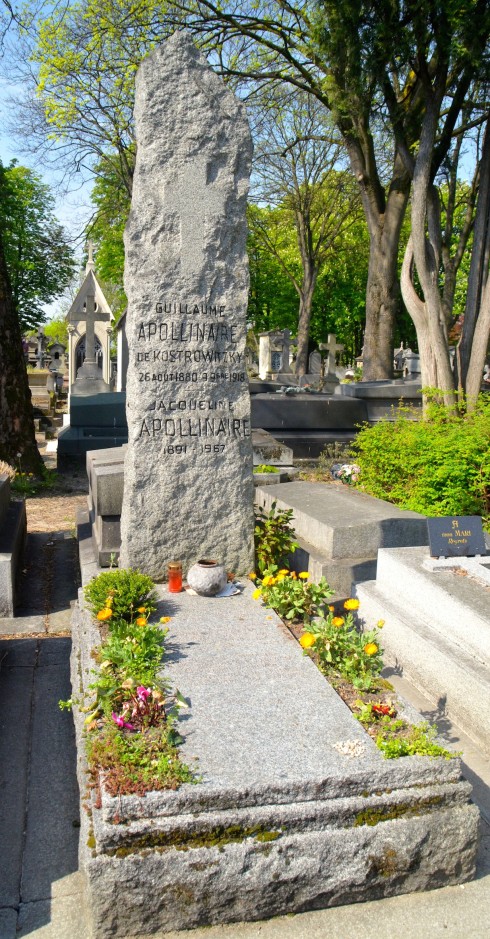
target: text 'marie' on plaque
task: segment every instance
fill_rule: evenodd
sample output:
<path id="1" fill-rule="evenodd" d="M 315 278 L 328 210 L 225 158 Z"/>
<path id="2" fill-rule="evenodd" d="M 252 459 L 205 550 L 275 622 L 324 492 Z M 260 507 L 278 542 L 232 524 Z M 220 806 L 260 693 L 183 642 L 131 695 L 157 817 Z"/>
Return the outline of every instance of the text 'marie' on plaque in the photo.
<path id="1" fill-rule="evenodd" d="M 481 517 L 477 516 L 448 516 L 450 517 L 432 518 L 427 519 L 430 553 L 432 557 L 452 557 L 457 556 L 464 557 L 487 554 L 486 546 L 484 537 Z"/>

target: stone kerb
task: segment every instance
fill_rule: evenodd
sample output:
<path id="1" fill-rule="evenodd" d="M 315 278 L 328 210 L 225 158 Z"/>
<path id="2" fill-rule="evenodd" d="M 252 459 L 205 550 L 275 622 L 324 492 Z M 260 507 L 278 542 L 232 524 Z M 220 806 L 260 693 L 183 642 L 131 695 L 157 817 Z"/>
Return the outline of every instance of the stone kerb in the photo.
<path id="1" fill-rule="evenodd" d="M 179 558 L 187 567 L 199 557 L 215 557 L 230 570 L 246 572 L 253 563 L 253 492 L 250 402 L 245 364 L 246 316 L 248 285 L 245 212 L 251 157 L 251 137 L 243 106 L 212 71 L 185 32 L 179 32 L 152 53 L 139 67 L 136 86 L 135 119 L 138 146 L 131 212 L 126 231 L 125 287 L 128 298 L 127 328 L 129 355 L 127 382 L 127 411 L 129 435 L 122 516 L 121 564 L 138 568 L 160 580 L 169 560 Z"/>
<path id="2" fill-rule="evenodd" d="M 14 616 L 15 596 L 15 586 L 17 570 L 22 554 L 27 529 L 25 500 L 10 500 L 10 482 L 7 476 L 0 475 L 0 617 L 10 617 Z"/>

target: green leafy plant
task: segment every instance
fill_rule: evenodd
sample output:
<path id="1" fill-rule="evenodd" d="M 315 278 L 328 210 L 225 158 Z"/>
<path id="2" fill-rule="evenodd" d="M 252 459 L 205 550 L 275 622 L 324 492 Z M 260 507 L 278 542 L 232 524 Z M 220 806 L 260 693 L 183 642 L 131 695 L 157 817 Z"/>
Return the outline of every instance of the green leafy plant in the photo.
<path id="1" fill-rule="evenodd" d="M 104 783 L 110 794 L 143 793 L 151 789 L 176 788 L 182 781 L 196 781 L 193 773 L 179 758 L 176 746 L 181 741 L 175 726 L 180 708 L 189 704 L 178 690 L 171 696 L 168 683 L 161 673 L 165 637 L 168 631 L 164 624 L 171 618 L 162 616 L 159 624 L 148 622 L 156 607 L 155 585 L 151 579 L 137 571 L 121 569 L 100 574 L 84 589 L 87 602 L 93 616 L 107 629 L 107 636 L 93 654 L 98 667 L 84 701 L 76 703 L 85 714 L 89 770 L 96 785 L 100 771 L 104 770 Z M 59 702 L 62 709 L 71 706 L 71 702 Z"/>
<path id="2" fill-rule="evenodd" d="M 265 464 L 260 464 L 255 466 L 253 471 L 256 473 L 266 474 L 269 473 L 280 473 L 280 470 L 276 467 L 271 465 Z"/>
<path id="3" fill-rule="evenodd" d="M 474 411 L 462 414 L 452 407 L 439 403 L 428 391 L 429 404 L 426 417 L 414 421 L 415 414 L 408 409 L 402 409 L 394 421 L 380 421 L 374 426 L 361 428 L 354 445 L 354 449 L 361 473 L 357 486 L 375 497 L 387 500 L 401 507 L 431 516 L 456 515 L 480 515 L 490 523 L 490 395 L 481 394 Z"/>
<path id="4" fill-rule="evenodd" d="M 103 572 L 91 581 L 85 588 L 84 594 L 86 602 L 93 616 L 100 621 L 110 622 L 112 631 L 125 633 L 126 625 L 139 621 L 139 626 L 143 625 L 143 619 L 147 619 L 156 610 L 156 595 L 153 581 L 149 577 L 131 569 L 122 569 Z"/>
<path id="5" fill-rule="evenodd" d="M 339 674 L 357 688 L 367 690 L 373 688 L 383 666 L 379 629 L 363 630 L 355 623 L 352 611 L 358 607 L 358 601 L 348 599 L 347 614 L 342 616 L 336 615 L 334 609 L 330 607 L 327 616 L 318 616 L 310 622 L 300 639 L 300 643 L 304 649 L 312 649 L 317 658 L 320 669 L 328 676 L 334 673 Z"/>
<path id="6" fill-rule="evenodd" d="M 57 474 L 53 471 L 43 467 L 42 475 L 40 476 L 25 472 L 20 471 L 15 471 L 15 476 L 11 480 L 11 487 L 12 491 L 21 495 L 29 497 L 34 496 L 42 490 L 51 488 L 55 485 Z"/>
<path id="7" fill-rule="evenodd" d="M 288 556 L 295 551 L 298 545 L 295 539 L 295 533 L 292 525 L 293 509 L 277 510 L 277 504 L 275 500 L 271 505 L 271 509 L 268 514 L 260 507 L 256 507 L 255 528 L 255 543 L 256 565 L 260 574 L 264 574 L 269 571 L 276 571 L 287 566 Z"/>
<path id="8" fill-rule="evenodd" d="M 376 738 L 376 744 L 387 760 L 404 756 L 420 755 L 434 757 L 453 758 L 458 755 L 449 751 L 437 742 L 437 727 L 424 722 L 419 725 L 410 725 L 402 721 L 398 721 L 386 724 Z"/>
<path id="9" fill-rule="evenodd" d="M 255 599 L 262 598 L 265 605 L 272 608 L 284 619 L 295 622 L 310 623 L 312 617 L 321 614 L 333 592 L 323 577 L 318 584 L 307 582 L 309 576 L 307 572 L 302 572 L 298 574 L 283 569 L 275 573 L 266 573 L 253 595 Z"/>

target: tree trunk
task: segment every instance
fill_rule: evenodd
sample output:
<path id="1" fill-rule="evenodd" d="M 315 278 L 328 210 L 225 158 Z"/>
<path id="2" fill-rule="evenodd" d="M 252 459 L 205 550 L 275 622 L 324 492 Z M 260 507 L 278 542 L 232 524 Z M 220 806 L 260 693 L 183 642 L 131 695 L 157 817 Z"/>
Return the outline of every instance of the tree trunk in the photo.
<path id="1" fill-rule="evenodd" d="M 358 183 L 370 237 L 370 252 L 366 302 L 366 320 L 363 355 L 363 381 L 391 379 L 393 375 L 393 341 L 394 325 L 400 302 L 400 293 L 397 269 L 400 234 L 410 192 L 410 177 L 398 151 L 395 155 L 391 185 L 387 195 L 378 180 L 374 168 L 369 166 L 368 155 L 361 150 L 358 141 L 347 136 L 345 139 L 352 171 Z"/>
<path id="2" fill-rule="evenodd" d="M 298 378 L 306 374 L 308 370 L 308 354 L 309 338 L 313 296 L 318 272 L 313 262 L 303 264 L 303 280 L 300 295 L 297 340 L 297 355 L 295 365 L 295 373 Z"/>
<path id="3" fill-rule="evenodd" d="M 488 334 L 485 341 L 485 323 L 478 330 L 478 338 L 475 336 L 480 315 L 487 315 L 483 310 L 490 301 L 488 294 L 488 274 L 490 258 L 490 119 L 486 126 L 480 168 L 480 185 L 478 195 L 473 236 L 473 242 L 463 327 L 459 348 L 459 358 L 461 370 L 461 383 L 470 398 L 474 397 L 474 389 L 480 387 L 488 340 Z M 476 341 L 479 351 L 472 352 Z M 478 373 L 473 376 L 472 369 L 478 369 Z"/>
<path id="4" fill-rule="evenodd" d="M 0 458 L 19 470 L 40 474 L 43 468 L 43 463 L 36 444 L 32 406 L 22 345 L 19 321 L 13 307 L 9 278 L 5 262 L 2 240 L 0 236 Z"/>

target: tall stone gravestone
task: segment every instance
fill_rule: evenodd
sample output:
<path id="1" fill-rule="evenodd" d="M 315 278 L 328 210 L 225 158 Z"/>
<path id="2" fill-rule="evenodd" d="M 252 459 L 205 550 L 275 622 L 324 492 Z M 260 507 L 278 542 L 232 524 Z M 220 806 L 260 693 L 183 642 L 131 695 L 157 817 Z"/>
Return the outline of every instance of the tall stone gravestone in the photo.
<path id="1" fill-rule="evenodd" d="M 121 522 L 121 566 L 136 567 L 158 580 L 165 576 L 168 560 L 181 560 L 186 568 L 200 558 L 218 559 L 230 570 L 245 573 L 253 563 L 253 489 L 250 402 L 245 364 L 246 316 L 248 280 L 245 213 L 252 150 L 250 134 L 243 106 L 212 71 L 185 32 L 178 32 L 142 62 L 137 75 L 135 112 L 137 153 L 131 212 L 125 235 L 126 254 L 125 287 L 128 299 L 127 326 L 129 357 L 127 380 L 127 413 L 129 434 Z"/>

